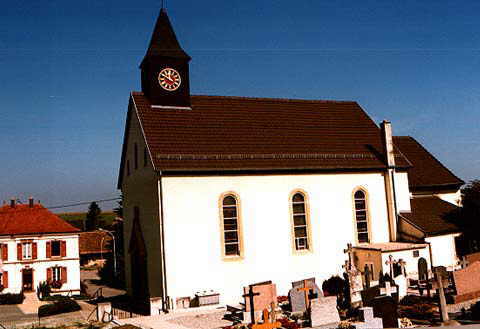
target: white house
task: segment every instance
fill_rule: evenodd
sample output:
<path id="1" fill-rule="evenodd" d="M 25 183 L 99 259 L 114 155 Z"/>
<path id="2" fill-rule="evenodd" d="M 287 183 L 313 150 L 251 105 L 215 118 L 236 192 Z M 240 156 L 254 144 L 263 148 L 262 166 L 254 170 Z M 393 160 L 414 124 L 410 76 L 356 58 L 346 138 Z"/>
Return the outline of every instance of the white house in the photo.
<path id="1" fill-rule="evenodd" d="M 29 204 L 17 204 L 14 200 L 0 208 L 0 276 L 0 293 L 18 293 L 23 290 L 25 292 L 36 290 L 40 282 L 49 281 L 54 287 L 53 292 L 57 294 L 80 294 L 80 272 L 78 238 L 79 230 L 64 221 L 38 203 L 34 204 L 33 199 L 29 199 Z"/>
<path id="2" fill-rule="evenodd" d="M 386 261 L 391 255 L 396 261 L 405 260 L 407 273 L 415 275 L 419 258 L 431 264 L 430 249 L 435 243 L 428 244 L 426 236 L 404 241 L 401 234 L 400 214 L 412 214 L 409 174 L 414 165 L 394 142 L 390 122 L 382 122 L 380 129 L 356 102 L 279 99 L 189 95 L 189 57 L 180 47 L 165 10 L 161 10 L 149 47 L 141 65 L 142 91 L 130 94 L 118 184 L 124 195 L 124 232 L 127 288 L 129 293 L 137 297 L 162 299 L 164 309 L 176 308 L 185 296 L 193 298 L 197 292 L 212 290 L 220 294 L 220 303 L 237 303 L 242 300 L 242 287 L 257 282 L 271 280 L 276 283 L 279 294 L 287 294 L 292 281 L 315 277 L 319 283 L 335 274 L 340 274 L 346 257 L 344 250 L 349 242 L 355 246 L 357 267 L 369 266 L 375 273 L 390 271 Z"/>

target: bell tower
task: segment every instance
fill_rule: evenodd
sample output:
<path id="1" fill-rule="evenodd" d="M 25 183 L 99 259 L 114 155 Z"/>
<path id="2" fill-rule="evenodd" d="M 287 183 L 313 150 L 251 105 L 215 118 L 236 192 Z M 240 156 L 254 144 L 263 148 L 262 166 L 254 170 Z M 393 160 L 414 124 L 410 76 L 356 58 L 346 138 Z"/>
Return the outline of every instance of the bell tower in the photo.
<path id="1" fill-rule="evenodd" d="M 154 107 L 180 108 L 190 108 L 189 67 L 190 56 L 181 48 L 169 19 L 165 8 L 162 8 L 156 23 L 147 52 L 140 66 L 141 74 L 142 91 Z"/>

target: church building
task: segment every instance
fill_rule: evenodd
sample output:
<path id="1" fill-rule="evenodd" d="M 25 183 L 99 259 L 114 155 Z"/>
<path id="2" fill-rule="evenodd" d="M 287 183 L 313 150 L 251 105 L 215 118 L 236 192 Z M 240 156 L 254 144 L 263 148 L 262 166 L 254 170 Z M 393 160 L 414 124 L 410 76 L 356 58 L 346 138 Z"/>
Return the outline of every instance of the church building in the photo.
<path id="1" fill-rule="evenodd" d="M 146 300 L 156 298 L 162 299 L 164 310 L 179 308 L 182 301 L 207 291 L 219 294 L 221 304 L 236 304 L 242 300 L 243 286 L 271 279 L 277 286 L 279 295 L 286 295 L 293 281 L 314 277 L 319 284 L 333 275 L 341 274 L 347 256 L 344 251 L 348 244 L 354 245 L 356 268 L 370 267 L 373 273 L 388 272 L 387 259 L 402 261 L 409 276 L 416 276 L 420 258 L 430 266 L 456 266 L 457 259 L 453 241 L 459 229 L 443 220 L 443 213 L 458 206 L 458 189 L 463 183 L 411 137 L 393 137 L 391 122 L 374 123 L 358 103 L 351 101 L 310 100 L 191 95 L 189 77 L 190 56 L 181 48 L 166 11 L 162 8 L 141 66 L 141 92 L 132 92 L 129 99 L 118 184 L 124 196 L 124 228 L 126 279 L 128 293 Z"/>

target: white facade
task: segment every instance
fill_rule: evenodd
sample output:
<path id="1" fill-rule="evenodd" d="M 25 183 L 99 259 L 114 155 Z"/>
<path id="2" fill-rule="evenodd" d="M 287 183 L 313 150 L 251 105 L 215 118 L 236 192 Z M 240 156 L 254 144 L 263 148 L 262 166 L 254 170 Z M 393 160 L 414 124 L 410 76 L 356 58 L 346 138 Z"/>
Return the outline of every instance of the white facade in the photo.
<path id="1" fill-rule="evenodd" d="M 455 237 L 460 235 L 458 233 L 454 234 L 449 234 L 424 238 L 426 242 L 430 243 L 432 251 L 432 266 L 445 266 L 450 271 L 454 270 L 459 261 L 458 257 L 456 253 L 455 242 Z"/>
<path id="2" fill-rule="evenodd" d="M 8 273 L 8 287 L 4 289 L 1 293 L 18 293 L 22 290 L 23 284 L 23 270 L 27 269 L 32 269 L 33 275 L 32 289 L 35 291 L 39 283 L 47 280 L 47 269 L 57 267 L 62 267 L 66 268 L 66 279 L 61 288 L 53 291 L 53 293 L 67 293 L 80 294 L 80 272 L 79 253 L 78 234 L 69 234 L 59 234 L 55 235 L 43 234 L 40 236 L 30 236 L 0 237 L 0 244 L 4 244 L 8 245 L 8 259 L 3 259 L 0 271 Z M 18 245 L 26 241 L 36 244 L 37 254 L 36 260 L 32 258 L 19 260 L 17 255 Z M 47 258 L 47 243 L 52 241 L 65 241 L 66 245 L 66 252 L 65 256 L 54 256 Z"/>

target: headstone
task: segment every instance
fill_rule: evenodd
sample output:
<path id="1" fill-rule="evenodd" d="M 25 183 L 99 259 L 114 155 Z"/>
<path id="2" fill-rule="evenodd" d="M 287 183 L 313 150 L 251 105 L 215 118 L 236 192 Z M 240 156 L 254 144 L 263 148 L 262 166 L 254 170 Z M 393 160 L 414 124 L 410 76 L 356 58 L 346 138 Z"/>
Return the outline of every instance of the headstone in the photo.
<path id="1" fill-rule="evenodd" d="M 354 251 L 351 243 L 347 244 L 347 249 L 344 249 L 344 253 L 348 253 L 348 259 L 345 263 L 344 268 L 347 275 L 350 288 L 350 301 L 352 305 L 355 305 L 361 303 L 361 292 L 363 289 L 362 273 L 357 269 L 354 263 Z"/>
<path id="2" fill-rule="evenodd" d="M 368 307 L 372 307 L 374 298 L 379 297 L 380 295 L 380 288 L 379 286 L 375 286 L 367 289 L 363 290 L 361 294 L 362 298 L 362 302 L 364 306 Z"/>
<path id="3" fill-rule="evenodd" d="M 394 276 L 394 268 L 395 260 L 394 260 L 392 255 L 389 255 L 389 259 L 384 263 L 389 266 L 389 274 L 392 279 Z"/>
<path id="4" fill-rule="evenodd" d="M 112 307 L 110 302 L 101 302 L 97 304 L 96 313 L 97 311 L 97 322 L 109 322 L 113 320 L 112 311 Z"/>
<path id="5" fill-rule="evenodd" d="M 421 257 L 418 261 L 418 280 L 427 280 L 428 278 L 428 267 L 427 262 L 425 258 Z"/>
<path id="6" fill-rule="evenodd" d="M 163 299 L 160 297 L 153 297 L 151 298 L 150 299 L 150 315 L 160 315 L 163 309 Z M 190 297 L 188 297 L 188 298 L 190 302 Z"/>
<path id="7" fill-rule="evenodd" d="M 375 297 L 373 304 L 373 308 L 374 316 L 382 319 L 383 327 L 386 328 L 399 328 L 398 319 L 398 305 L 392 297 L 388 296 L 381 296 L 376 298 Z"/>
<path id="8" fill-rule="evenodd" d="M 273 302 L 276 307 L 277 301 L 276 285 L 271 283 L 271 281 L 250 285 L 249 287 L 244 287 L 244 295 L 243 295 L 245 303 L 244 323 L 254 323 L 260 320 L 262 314 L 262 310 L 268 308 Z M 251 318 L 254 313 L 253 319 Z"/>
<path id="9" fill-rule="evenodd" d="M 385 283 L 385 287 L 381 287 L 380 289 L 380 293 L 381 295 L 392 296 L 392 293 L 398 293 L 397 287 L 391 285 L 390 281 L 386 281 Z"/>
<path id="10" fill-rule="evenodd" d="M 185 309 L 190 307 L 191 299 L 190 297 L 180 297 L 176 299 L 176 305 L 177 309 Z"/>
<path id="11" fill-rule="evenodd" d="M 323 296 L 323 294 L 316 284 L 314 278 L 312 278 L 301 281 L 292 282 L 292 288 L 289 292 L 289 297 L 291 308 L 293 313 L 301 312 L 302 313 L 307 311 L 308 306 L 306 302 L 306 297 L 305 284 L 308 288 L 308 299 L 311 300 L 316 299 Z"/>
<path id="12" fill-rule="evenodd" d="M 334 296 L 327 297 L 322 297 L 317 299 L 311 300 L 311 309 L 310 311 L 311 327 L 315 327 L 334 324 L 336 328 L 336 326 L 340 321 L 339 314 L 337 308 L 337 298 Z"/>
<path id="13" fill-rule="evenodd" d="M 383 322 L 381 318 L 374 317 L 373 308 L 371 307 L 363 307 L 359 309 L 359 317 L 361 322 L 359 322 L 353 323 L 353 326 L 357 329 L 371 329 L 373 328 L 378 329 L 383 328 Z"/>
<path id="14" fill-rule="evenodd" d="M 407 295 L 408 282 L 407 278 L 403 275 L 400 275 L 394 278 L 395 284 L 397 287 L 398 297 L 401 299 Z"/>
<path id="15" fill-rule="evenodd" d="M 480 297 L 480 261 L 478 261 L 473 263 L 464 269 L 453 272 L 453 279 L 456 291 L 454 298 L 455 303 L 471 300 Z"/>
<path id="16" fill-rule="evenodd" d="M 370 273 L 370 269 L 368 265 L 369 264 L 365 264 L 364 270 L 365 286 L 366 289 L 370 288 L 370 284 L 372 275 L 372 273 Z"/>

